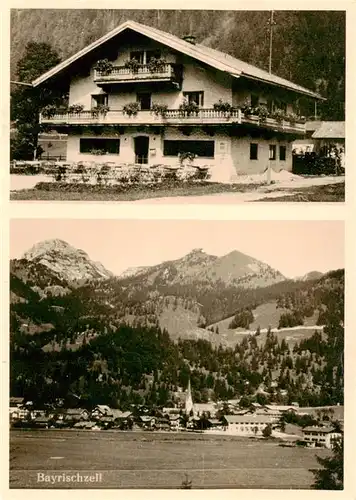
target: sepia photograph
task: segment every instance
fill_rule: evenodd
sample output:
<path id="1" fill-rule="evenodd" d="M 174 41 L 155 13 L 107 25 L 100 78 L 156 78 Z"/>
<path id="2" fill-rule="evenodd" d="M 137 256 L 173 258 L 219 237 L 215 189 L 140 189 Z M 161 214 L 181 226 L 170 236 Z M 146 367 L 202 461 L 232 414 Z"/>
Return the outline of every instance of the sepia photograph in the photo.
<path id="1" fill-rule="evenodd" d="M 315 202 L 345 202 L 345 11 L 329 10 L 224 11 L 213 10 L 34 9 L 11 9 L 11 61 L 10 200 L 97 201 L 175 203 Z"/>
<path id="2" fill-rule="evenodd" d="M 344 392 L 344 221 L 335 220 L 314 221 L 276 220 L 254 221 L 185 220 L 19 219 L 10 220 L 10 438 L 10 488 L 17 489 L 99 489 L 252 489 L 343 490 Z"/>

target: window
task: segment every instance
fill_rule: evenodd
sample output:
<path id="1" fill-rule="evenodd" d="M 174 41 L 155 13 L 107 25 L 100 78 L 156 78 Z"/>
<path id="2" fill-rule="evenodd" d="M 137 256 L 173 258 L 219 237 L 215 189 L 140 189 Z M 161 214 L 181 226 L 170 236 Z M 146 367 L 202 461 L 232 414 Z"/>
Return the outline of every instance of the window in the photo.
<path id="1" fill-rule="evenodd" d="M 108 94 L 99 94 L 95 95 L 92 95 L 92 107 L 104 105 L 102 106 L 108 106 Z"/>
<path id="2" fill-rule="evenodd" d="M 250 143 L 250 160 L 257 160 L 258 158 L 258 144 L 256 143 Z"/>
<path id="3" fill-rule="evenodd" d="M 136 60 L 141 64 L 145 63 L 144 62 L 145 55 L 144 51 L 134 51 L 130 53 L 130 58 L 131 60 L 135 59 Z"/>
<path id="4" fill-rule="evenodd" d="M 130 59 L 135 59 L 141 64 L 145 64 L 149 63 L 152 58 L 160 59 L 161 57 L 161 51 L 159 50 L 149 50 L 147 51 L 134 51 L 130 52 Z"/>
<path id="5" fill-rule="evenodd" d="M 151 108 L 151 93 L 138 93 L 137 96 L 137 102 L 139 102 L 141 110 L 150 110 Z"/>
<path id="6" fill-rule="evenodd" d="M 195 154 L 200 157 L 214 158 L 215 141 L 208 141 L 200 140 L 196 141 L 174 140 L 164 140 L 164 156 L 178 156 L 179 153 L 190 152 Z"/>
<path id="7" fill-rule="evenodd" d="M 92 150 L 100 150 L 106 153 L 112 154 L 116 154 L 116 155 L 120 153 L 120 139 L 100 138 L 81 138 L 80 141 L 80 153 L 91 153 Z"/>
<path id="8" fill-rule="evenodd" d="M 281 161 L 285 161 L 286 159 L 286 146 L 282 145 L 280 145 L 279 148 L 279 160 Z"/>
<path id="9" fill-rule="evenodd" d="M 269 145 L 269 160 L 276 160 L 276 145 Z"/>
<path id="10" fill-rule="evenodd" d="M 193 92 L 183 92 L 183 97 L 190 103 L 194 102 L 200 106 L 198 107 L 203 107 L 204 103 L 204 92 L 202 91 L 195 91 Z"/>
<path id="11" fill-rule="evenodd" d="M 251 107 L 257 107 L 259 104 L 259 96 L 256 94 L 251 94 Z"/>
<path id="12" fill-rule="evenodd" d="M 267 108 L 270 113 L 273 111 L 273 100 L 271 99 L 267 99 L 267 103 L 266 104 Z"/>
<path id="13" fill-rule="evenodd" d="M 146 51 L 146 63 L 149 63 L 151 59 L 155 58 L 156 59 L 160 59 L 161 57 L 161 51 L 159 50 L 148 50 L 150 51 Z"/>
<path id="14" fill-rule="evenodd" d="M 276 110 L 278 109 L 284 112 L 285 114 L 287 111 L 287 103 L 283 101 L 277 100 L 275 100 L 274 103 L 274 110 Z"/>

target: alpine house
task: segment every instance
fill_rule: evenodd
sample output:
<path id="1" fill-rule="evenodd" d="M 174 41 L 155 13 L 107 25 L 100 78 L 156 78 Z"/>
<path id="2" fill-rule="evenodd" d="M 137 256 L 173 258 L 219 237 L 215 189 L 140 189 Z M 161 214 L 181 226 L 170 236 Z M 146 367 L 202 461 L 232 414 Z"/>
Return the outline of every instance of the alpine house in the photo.
<path id="1" fill-rule="evenodd" d="M 40 118 L 41 123 L 68 134 L 67 162 L 91 161 L 110 162 L 118 164 L 177 165 L 182 158 L 194 158 L 194 166 L 209 166 L 217 179 L 232 179 L 241 174 L 261 173 L 270 165 L 276 170 L 292 169 L 292 141 L 305 134 L 305 120 L 299 116 L 300 99 L 319 100 L 321 96 L 312 91 L 221 52 L 196 43 L 193 36 L 183 38 L 131 21 L 127 21 L 33 81 L 34 87 L 51 88 L 60 87 L 70 89 L 67 109 L 43 109 Z"/>

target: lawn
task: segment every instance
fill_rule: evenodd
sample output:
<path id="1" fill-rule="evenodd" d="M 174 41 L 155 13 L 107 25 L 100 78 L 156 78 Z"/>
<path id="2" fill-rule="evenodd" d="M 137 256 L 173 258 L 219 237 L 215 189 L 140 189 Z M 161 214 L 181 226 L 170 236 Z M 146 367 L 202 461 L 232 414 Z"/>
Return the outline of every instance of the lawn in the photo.
<path id="1" fill-rule="evenodd" d="M 40 200 L 63 201 L 132 201 L 144 199 L 168 197 L 193 196 L 211 195 L 223 193 L 240 193 L 252 191 L 257 189 L 257 185 L 245 184 L 227 184 L 207 182 L 192 183 L 172 182 L 167 182 L 151 187 L 143 185 L 135 185 L 108 187 L 83 185 L 51 183 L 39 183 L 32 189 L 21 190 L 11 192 L 11 200 Z"/>
<path id="2" fill-rule="evenodd" d="M 231 436 L 184 433 L 168 433 L 56 430 L 21 431 L 13 429 L 10 433 L 10 488 L 69 487 L 65 484 L 55 486 L 37 482 L 37 473 L 42 472 L 48 474 L 77 473 L 87 474 L 98 472 L 102 472 L 102 482 L 87 486 L 98 488 L 180 488 L 187 474 L 193 488 L 310 488 L 314 476 L 308 469 L 318 467 L 315 449 L 279 447 L 277 440 L 251 439 Z M 329 452 L 321 449 L 316 452 L 320 456 L 328 456 Z M 82 487 L 84 485 L 72 483 L 70 487 Z"/>
<path id="3" fill-rule="evenodd" d="M 296 190 L 282 190 L 291 193 L 282 196 L 261 198 L 255 201 L 262 202 L 286 202 L 284 201 L 293 202 L 345 202 L 345 183 L 334 184 L 321 186 L 313 186 L 300 188 Z"/>

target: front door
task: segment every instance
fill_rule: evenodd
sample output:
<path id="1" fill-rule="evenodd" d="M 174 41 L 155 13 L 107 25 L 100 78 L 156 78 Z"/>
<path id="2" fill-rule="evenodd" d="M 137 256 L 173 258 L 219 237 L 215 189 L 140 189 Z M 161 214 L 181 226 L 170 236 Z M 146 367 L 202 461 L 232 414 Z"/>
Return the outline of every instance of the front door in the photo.
<path id="1" fill-rule="evenodd" d="M 147 164 L 148 162 L 149 144 L 149 137 L 145 136 L 137 136 L 139 137 L 135 137 L 134 141 L 135 149 L 135 163 L 138 164 Z"/>

